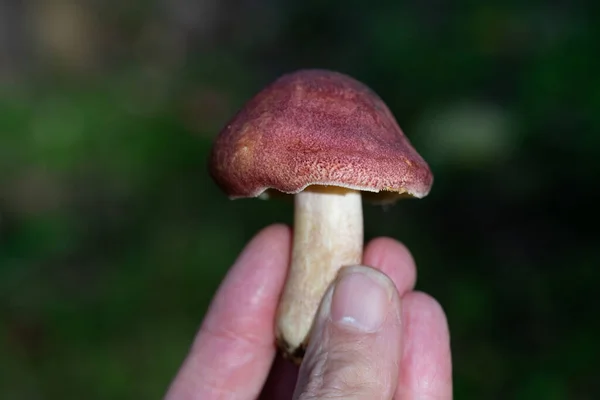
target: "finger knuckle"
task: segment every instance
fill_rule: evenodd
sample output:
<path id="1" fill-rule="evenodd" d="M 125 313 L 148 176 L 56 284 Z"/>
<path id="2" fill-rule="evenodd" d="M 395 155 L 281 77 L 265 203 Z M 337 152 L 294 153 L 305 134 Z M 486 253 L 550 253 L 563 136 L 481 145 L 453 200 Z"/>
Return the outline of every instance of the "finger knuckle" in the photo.
<path id="1" fill-rule="evenodd" d="M 304 392 L 300 399 L 304 400 L 315 399 L 388 399 L 391 391 L 388 386 L 390 386 L 386 374 L 382 374 L 377 367 L 377 362 L 366 355 L 344 349 L 336 349 L 332 351 L 325 351 L 318 354 L 310 360 L 306 360 L 308 377 Z"/>

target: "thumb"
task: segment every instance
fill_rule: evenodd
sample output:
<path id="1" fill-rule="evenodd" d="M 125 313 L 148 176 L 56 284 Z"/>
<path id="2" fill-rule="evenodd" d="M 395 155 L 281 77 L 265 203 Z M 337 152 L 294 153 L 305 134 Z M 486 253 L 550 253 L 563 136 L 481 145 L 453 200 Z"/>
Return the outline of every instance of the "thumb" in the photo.
<path id="1" fill-rule="evenodd" d="M 398 379 L 401 354 L 401 313 L 399 296 L 393 282 L 384 274 L 372 268 L 361 266 L 343 268 L 324 296 L 315 320 L 309 345 L 303 362 L 301 366 L 294 398 L 299 400 L 318 399 L 392 399 L 396 389 Z"/>

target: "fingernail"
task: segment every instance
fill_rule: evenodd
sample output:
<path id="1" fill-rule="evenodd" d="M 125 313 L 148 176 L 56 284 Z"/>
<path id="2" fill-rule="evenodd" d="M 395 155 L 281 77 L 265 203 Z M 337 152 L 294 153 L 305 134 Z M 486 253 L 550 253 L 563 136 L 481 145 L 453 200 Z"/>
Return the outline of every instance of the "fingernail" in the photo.
<path id="1" fill-rule="evenodd" d="M 388 313 L 393 293 L 393 287 L 390 280 L 383 274 L 369 267 L 355 266 L 343 268 L 337 279 L 332 297 L 331 310 L 331 317 L 334 322 L 341 326 L 367 333 L 375 332 L 380 329 Z"/>

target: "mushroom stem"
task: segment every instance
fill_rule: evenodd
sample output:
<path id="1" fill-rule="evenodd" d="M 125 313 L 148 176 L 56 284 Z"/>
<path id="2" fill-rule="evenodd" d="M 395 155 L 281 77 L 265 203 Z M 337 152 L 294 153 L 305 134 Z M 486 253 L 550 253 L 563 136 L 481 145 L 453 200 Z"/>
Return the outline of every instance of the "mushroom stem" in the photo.
<path id="1" fill-rule="evenodd" d="M 363 216 L 361 195 L 360 191 L 327 186 L 311 186 L 295 196 L 295 213 L 294 236 L 291 265 L 279 305 L 276 326 L 277 342 L 285 357 L 299 363 L 304 354 L 313 320 L 324 293 L 335 278 L 339 269 L 344 266 L 360 264 L 362 260 L 363 242 Z"/>

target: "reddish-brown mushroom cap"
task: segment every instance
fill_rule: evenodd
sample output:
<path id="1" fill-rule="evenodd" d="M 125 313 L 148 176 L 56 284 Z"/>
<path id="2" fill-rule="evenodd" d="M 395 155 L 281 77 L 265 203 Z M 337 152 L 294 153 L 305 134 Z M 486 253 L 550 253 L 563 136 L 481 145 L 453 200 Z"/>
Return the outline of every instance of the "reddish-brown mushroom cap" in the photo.
<path id="1" fill-rule="evenodd" d="M 283 76 L 267 87 L 247 103 L 220 133 L 215 142 L 210 159 L 210 173 L 221 188 L 232 198 L 256 197 L 271 189 L 290 194 L 298 193 L 310 185 L 336 186 L 368 192 L 380 192 L 381 200 L 387 201 L 406 195 L 419 198 L 427 196 L 434 178 L 427 164 L 411 145 L 384 102 L 367 86 L 344 74 L 322 70 L 303 70 Z"/>

